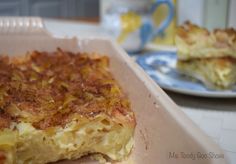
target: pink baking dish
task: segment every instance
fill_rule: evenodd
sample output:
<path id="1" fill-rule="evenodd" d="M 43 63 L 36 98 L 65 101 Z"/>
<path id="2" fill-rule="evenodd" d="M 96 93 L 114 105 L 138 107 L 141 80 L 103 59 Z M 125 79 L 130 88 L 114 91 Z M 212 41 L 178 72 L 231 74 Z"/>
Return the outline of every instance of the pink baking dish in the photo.
<path id="1" fill-rule="evenodd" d="M 137 123 L 135 134 L 135 145 L 129 159 L 120 163 L 145 164 L 225 164 L 227 161 L 224 156 L 224 152 L 192 122 L 155 82 L 128 56 L 126 52 L 115 43 L 109 40 L 96 38 L 85 39 L 73 38 L 56 38 L 50 35 L 43 27 L 41 18 L 0 18 L 0 54 L 21 55 L 28 51 L 36 50 L 43 51 L 55 51 L 57 47 L 70 51 L 93 52 L 100 54 L 109 56 L 110 60 L 110 69 L 114 76 L 128 96 L 132 104 L 132 108 L 136 115 Z M 70 164 L 75 163 L 97 163 L 86 158 L 78 161 L 63 161 L 58 163 Z"/>

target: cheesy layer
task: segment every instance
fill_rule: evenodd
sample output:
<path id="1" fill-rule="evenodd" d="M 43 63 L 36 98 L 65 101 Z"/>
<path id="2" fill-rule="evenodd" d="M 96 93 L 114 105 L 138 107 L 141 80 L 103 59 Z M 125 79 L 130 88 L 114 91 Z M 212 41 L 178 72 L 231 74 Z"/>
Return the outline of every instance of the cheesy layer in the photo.
<path id="1" fill-rule="evenodd" d="M 235 84 L 236 80 L 236 59 L 226 57 L 224 58 L 211 58 L 195 59 L 186 61 L 180 60 L 177 61 L 177 69 L 184 74 L 185 74 L 200 80 L 201 81 L 208 87 L 212 89 L 228 89 L 232 87 Z"/>
<path id="2" fill-rule="evenodd" d="M 18 130 L 5 130 L 0 133 L 0 147 L 2 152 L 7 155 L 5 163 L 30 164 L 40 164 L 57 161 L 60 159 L 77 159 L 82 156 L 92 153 L 101 153 L 113 160 L 123 160 L 131 151 L 133 144 L 133 127 L 126 125 L 122 125 L 116 124 L 104 116 L 98 116 L 91 120 L 83 120 L 82 122 L 75 119 L 66 125 L 64 128 L 60 127 L 54 127 L 44 130 L 37 129 L 28 123 L 20 123 L 14 126 Z"/>

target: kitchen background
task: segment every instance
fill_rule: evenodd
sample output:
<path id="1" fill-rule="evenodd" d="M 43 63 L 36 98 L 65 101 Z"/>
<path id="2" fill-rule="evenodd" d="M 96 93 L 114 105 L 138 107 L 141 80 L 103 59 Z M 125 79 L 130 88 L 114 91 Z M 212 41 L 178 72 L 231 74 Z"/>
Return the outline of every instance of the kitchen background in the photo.
<path id="1" fill-rule="evenodd" d="M 107 6 L 112 0 L 49 0 L 51 1 L 45 0 L 0 0 L 0 16 L 35 16 L 59 18 L 69 19 L 92 18 L 98 18 L 100 14 L 101 18 Z M 176 5 L 177 11 L 177 23 L 180 24 L 186 20 L 190 20 L 194 23 L 208 28 L 208 29 L 229 27 L 236 27 L 236 0 L 178 0 Z"/>

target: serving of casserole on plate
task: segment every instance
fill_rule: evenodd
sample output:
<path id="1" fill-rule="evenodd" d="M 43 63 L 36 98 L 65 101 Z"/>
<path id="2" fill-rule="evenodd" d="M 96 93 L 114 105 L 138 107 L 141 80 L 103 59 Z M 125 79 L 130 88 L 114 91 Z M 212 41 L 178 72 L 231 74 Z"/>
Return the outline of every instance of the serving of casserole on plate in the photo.
<path id="1" fill-rule="evenodd" d="M 17 159 L 13 163 L 29 163 L 32 159 L 37 159 L 39 163 L 45 163 L 47 158 L 53 161 L 61 159 L 70 159 L 58 162 L 63 164 L 76 163 L 97 163 L 92 159 L 86 159 L 70 160 L 85 155 L 81 152 L 99 152 L 120 163 L 130 163 L 141 164 L 145 163 L 154 164 L 158 163 L 179 164 L 200 163 L 189 159 L 179 158 L 178 160 L 168 155 L 173 152 L 179 153 L 183 152 L 204 153 L 213 152 L 217 154 L 223 154 L 222 150 L 202 132 L 156 84 L 145 73 L 137 64 L 133 62 L 123 50 L 110 40 L 98 38 L 83 39 L 69 38 L 55 38 L 47 34 L 27 34 L 23 32 L 16 35 L 10 32 L 0 36 L 0 54 L 11 55 L 3 63 L 8 63 L 13 70 L 17 70 L 17 74 L 8 70 L 5 76 L 9 78 L 4 83 L 11 86 L 14 81 L 16 88 L 23 88 L 30 91 L 24 92 L 38 96 L 17 95 L 18 92 L 10 87 L 7 97 L 9 114 L 4 112 L 0 113 L 4 119 L 17 122 L 9 127 L 7 123 L 1 131 L 0 143 L 1 157 L 4 158 L 3 154 L 7 152 L 13 152 L 6 155 L 5 159 Z M 222 164 L 226 163 L 224 158 L 215 159 L 210 158 L 201 160 L 201 164 Z M 21 86 L 15 82 L 22 79 L 33 88 Z M 29 57 L 22 58 L 18 56 L 28 52 L 34 52 Z M 73 80 L 81 80 L 79 83 L 73 84 Z M 62 50 L 55 52 L 58 46 Z M 86 54 L 97 54 L 93 56 L 83 55 Z M 109 69 L 107 70 L 108 57 L 109 59 Z M 52 142 L 57 147 L 50 147 Z M 22 158 L 27 162 L 19 162 Z M 56 53 L 54 57 L 48 54 Z M 135 114 L 136 126 L 134 131 L 135 122 L 134 117 Z M 34 117 L 34 111 L 38 116 Z M 10 120 L 9 116 L 15 116 Z M 31 153 L 35 155 L 29 157 Z M 13 146 L 16 142 L 17 147 Z M 17 151 L 21 154 L 16 155 Z M 82 81 L 88 79 L 88 82 Z M 20 143 L 18 139 L 22 139 Z M 132 141 L 133 131 L 134 136 Z"/>
<path id="2" fill-rule="evenodd" d="M 177 55 L 178 53 L 177 69 L 187 75 L 195 78 L 201 81 L 209 88 L 218 90 L 231 89 L 235 85 L 236 81 L 236 30 L 232 28 L 224 29 L 216 29 L 210 32 L 206 29 L 190 23 L 191 22 L 185 22 L 182 26 L 178 27 L 176 37 Z"/>

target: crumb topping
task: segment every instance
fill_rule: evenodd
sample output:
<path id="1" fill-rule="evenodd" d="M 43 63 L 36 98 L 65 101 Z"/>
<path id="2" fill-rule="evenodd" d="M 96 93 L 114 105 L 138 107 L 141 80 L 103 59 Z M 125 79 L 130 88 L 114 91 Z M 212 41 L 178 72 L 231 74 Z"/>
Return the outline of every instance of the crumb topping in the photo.
<path id="1" fill-rule="evenodd" d="M 25 57 L 12 58 L 4 56 L 0 56 L 0 129 L 7 128 L 9 127 L 11 122 L 21 122 L 19 121 L 30 122 L 36 128 L 41 129 L 45 129 L 52 126 L 64 125 L 70 121 L 72 115 L 77 114 L 83 117 L 92 118 L 98 114 L 103 113 L 111 117 L 118 112 L 119 114 L 128 118 L 133 118 L 133 114 L 130 109 L 130 104 L 127 98 L 109 71 L 109 59 L 105 56 L 100 57 L 95 55 L 92 56 L 84 53 L 79 53 L 75 54 L 70 52 L 65 52 L 59 49 L 58 51 L 51 53 L 35 51 L 26 55 Z"/>

